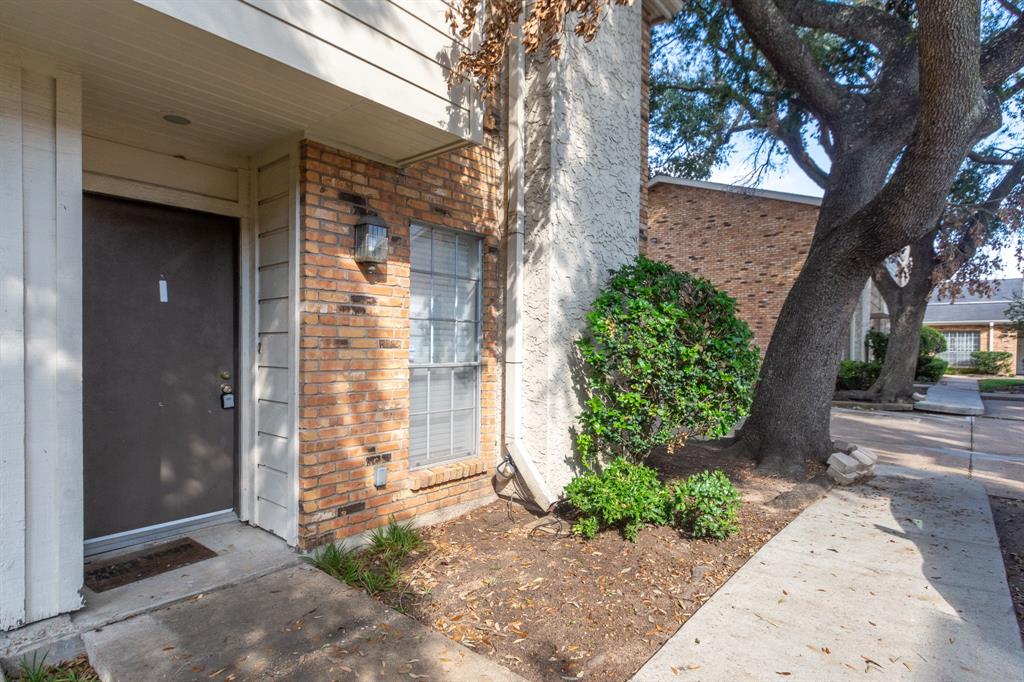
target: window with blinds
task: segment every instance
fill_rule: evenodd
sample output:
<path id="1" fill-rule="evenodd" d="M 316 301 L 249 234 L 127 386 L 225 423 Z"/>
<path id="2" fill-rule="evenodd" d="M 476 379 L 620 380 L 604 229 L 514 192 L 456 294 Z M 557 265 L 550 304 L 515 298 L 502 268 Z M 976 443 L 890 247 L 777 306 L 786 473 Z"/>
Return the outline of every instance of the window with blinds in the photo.
<path id="1" fill-rule="evenodd" d="M 973 352 L 980 350 L 980 331 L 949 331 L 943 332 L 947 345 L 947 350 L 938 356 L 945 360 L 953 367 L 968 367 L 973 365 L 974 361 L 971 356 Z"/>
<path id="2" fill-rule="evenodd" d="M 410 379 L 410 421 L 409 425 L 410 467 L 424 467 L 477 454 L 479 438 L 480 357 L 481 335 L 481 238 L 442 229 L 414 225 L 411 229 Z"/>

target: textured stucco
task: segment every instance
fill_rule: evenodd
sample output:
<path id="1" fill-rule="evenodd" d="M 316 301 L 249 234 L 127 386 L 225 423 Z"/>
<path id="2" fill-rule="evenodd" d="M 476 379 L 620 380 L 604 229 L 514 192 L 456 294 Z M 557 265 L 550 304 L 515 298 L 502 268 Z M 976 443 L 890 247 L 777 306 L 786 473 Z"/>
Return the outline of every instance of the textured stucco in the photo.
<path id="1" fill-rule="evenodd" d="M 533 58 L 527 63 L 525 112 L 526 222 L 523 317 L 524 355 L 523 384 L 525 440 L 543 476 L 556 495 L 571 478 L 575 469 L 574 432 L 580 408 L 578 365 L 573 342 L 579 336 L 585 313 L 610 272 L 638 254 L 641 173 L 641 10 L 638 2 L 631 7 L 616 7 L 606 18 L 597 38 L 588 45 L 572 36 L 560 61 Z"/>

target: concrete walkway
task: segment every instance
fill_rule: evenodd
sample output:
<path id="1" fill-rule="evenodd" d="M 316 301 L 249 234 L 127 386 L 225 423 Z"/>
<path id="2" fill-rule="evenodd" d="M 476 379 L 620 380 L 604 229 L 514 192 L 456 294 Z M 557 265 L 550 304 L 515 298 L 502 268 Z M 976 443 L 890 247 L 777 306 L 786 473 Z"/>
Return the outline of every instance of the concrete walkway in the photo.
<path id="1" fill-rule="evenodd" d="M 893 413 L 859 410 L 832 409 L 831 429 L 833 437 L 867 446 L 876 452 L 882 462 L 943 473 L 972 477 L 985 485 L 991 495 L 1024 499 L 1024 422 L 1007 418 L 995 418 L 998 414 L 975 417 L 921 413 Z"/>
<path id="2" fill-rule="evenodd" d="M 520 680 L 515 674 L 447 638 L 311 567 L 296 565 L 254 580 L 110 625 L 83 635 L 89 658 L 104 681 L 229 681 L 282 679 L 297 680 L 476 680 L 484 682 Z"/>
<path id="3" fill-rule="evenodd" d="M 879 465 L 878 476 L 866 485 L 834 490 L 804 512 L 749 560 L 665 645 L 637 674 L 633 680 L 837 680 L 873 674 L 885 680 L 1021 680 L 1024 658 L 986 493 L 980 483 L 960 477 Z"/>
<path id="4" fill-rule="evenodd" d="M 969 377 L 947 375 L 935 385 L 928 389 L 926 399 L 915 403 L 914 408 L 921 411 L 963 415 L 982 415 L 986 412 L 980 396 L 977 380 Z"/>

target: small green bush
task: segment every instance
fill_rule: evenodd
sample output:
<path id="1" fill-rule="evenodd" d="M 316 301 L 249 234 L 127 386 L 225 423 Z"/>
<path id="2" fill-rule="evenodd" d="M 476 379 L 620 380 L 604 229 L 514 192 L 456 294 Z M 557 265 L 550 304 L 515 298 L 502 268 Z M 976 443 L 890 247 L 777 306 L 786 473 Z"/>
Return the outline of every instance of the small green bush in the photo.
<path id="1" fill-rule="evenodd" d="M 626 539 L 635 542 L 640 529 L 645 525 L 674 525 L 695 537 L 724 539 L 739 529 L 738 512 L 741 500 L 738 490 L 721 471 L 708 471 L 696 474 L 670 489 L 661 483 L 655 470 L 619 456 L 599 473 L 590 472 L 576 478 L 565 488 L 566 500 L 581 514 L 573 527 L 573 532 L 589 539 L 605 528 L 619 528 Z"/>
<path id="2" fill-rule="evenodd" d="M 641 462 L 655 446 L 677 443 L 689 434 L 710 437 L 722 436 L 748 411 L 751 404 L 760 361 L 749 326 L 736 315 L 735 301 L 708 281 L 641 257 L 614 273 L 587 314 L 587 328 L 578 345 L 585 371 L 587 396 L 576 441 L 580 458 L 587 468 L 624 456 Z"/>
<path id="3" fill-rule="evenodd" d="M 845 360 L 840 363 L 836 384 L 836 390 L 867 390 L 877 379 L 881 370 L 881 363 L 876 361 L 869 362 L 850 360 Z"/>
<path id="4" fill-rule="evenodd" d="M 599 473 L 587 473 L 572 480 L 565 490 L 566 500 L 580 512 L 581 517 L 574 527 L 574 532 L 587 538 L 593 538 L 602 528 L 619 527 L 627 540 L 635 541 L 639 531 L 645 524 L 664 525 L 669 522 L 668 510 L 669 492 L 660 481 L 655 470 L 619 457 L 614 460 Z"/>
<path id="5" fill-rule="evenodd" d="M 739 529 L 738 512 L 741 502 L 740 494 L 733 484 L 721 470 L 702 472 L 691 476 L 673 490 L 672 498 L 673 510 L 679 523 L 692 535 L 699 538 L 709 537 L 717 539 L 727 538 Z"/>
<path id="6" fill-rule="evenodd" d="M 928 358 L 933 357 L 947 350 L 947 344 L 945 336 L 939 331 L 929 326 L 922 326 L 920 334 L 920 342 L 918 354 L 919 358 Z"/>
<path id="7" fill-rule="evenodd" d="M 975 372 L 982 374 L 1004 374 L 1010 371 L 1011 363 L 1013 356 L 1011 352 L 995 351 L 976 351 L 971 354 Z"/>
<path id="8" fill-rule="evenodd" d="M 933 383 L 938 381 L 944 376 L 948 369 L 948 362 L 940 358 L 934 357 L 926 359 L 924 363 L 918 363 L 916 381 Z"/>
<path id="9" fill-rule="evenodd" d="M 879 363 L 883 362 L 886 354 L 889 336 L 889 334 L 885 332 L 877 330 L 870 330 L 866 335 L 866 342 L 871 352 L 872 358 Z"/>

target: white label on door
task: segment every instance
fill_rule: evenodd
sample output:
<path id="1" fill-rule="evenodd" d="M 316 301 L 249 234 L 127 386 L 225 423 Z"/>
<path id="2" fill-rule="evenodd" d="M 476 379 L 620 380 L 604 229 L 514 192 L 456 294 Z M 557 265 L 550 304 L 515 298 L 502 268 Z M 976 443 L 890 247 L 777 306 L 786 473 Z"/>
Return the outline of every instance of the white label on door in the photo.
<path id="1" fill-rule="evenodd" d="M 168 290 L 167 281 L 164 279 L 159 279 L 159 300 L 162 304 L 168 302 Z"/>

